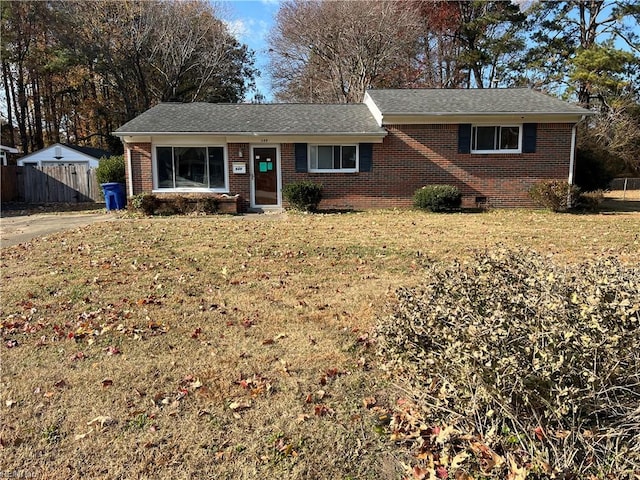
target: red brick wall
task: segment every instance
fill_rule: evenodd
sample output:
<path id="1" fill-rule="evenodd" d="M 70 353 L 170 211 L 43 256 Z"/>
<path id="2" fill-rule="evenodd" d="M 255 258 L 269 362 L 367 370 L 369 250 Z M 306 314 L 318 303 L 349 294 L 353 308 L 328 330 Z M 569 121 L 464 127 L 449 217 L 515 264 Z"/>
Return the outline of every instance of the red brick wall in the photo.
<path id="1" fill-rule="evenodd" d="M 125 162 L 126 166 L 127 184 L 127 193 L 128 193 L 130 178 L 133 184 L 133 194 L 136 195 L 145 192 L 151 192 L 153 187 L 152 165 L 151 152 L 151 143 L 133 143 L 124 146 L 130 150 L 130 156 L 133 176 L 129 170 L 129 162 Z"/>
<path id="2" fill-rule="evenodd" d="M 250 152 L 248 144 L 228 144 L 229 180 L 229 193 L 233 195 L 240 194 L 241 198 L 240 207 L 241 211 L 245 211 L 249 207 L 250 191 L 249 158 Z M 145 192 L 150 193 L 153 189 L 152 159 L 150 143 L 135 143 L 131 144 L 127 144 L 125 148 L 130 148 L 131 154 L 131 162 L 133 173 L 133 193 L 136 195 Z M 247 174 L 232 174 L 232 162 L 239 161 L 246 162 L 247 166 Z M 131 173 L 128 168 L 128 162 L 125 162 L 127 179 L 131 178 Z M 237 156 L 241 148 L 244 157 Z M 129 183 L 127 181 L 127 194 L 128 188 Z"/>
<path id="3" fill-rule="evenodd" d="M 229 143 L 227 146 L 229 177 L 229 188 L 231 195 L 240 194 L 242 200 L 240 205 L 241 211 L 245 211 L 249 208 L 250 196 L 250 148 L 249 144 L 243 143 Z M 242 162 L 246 164 L 246 174 L 233 174 L 232 162 Z M 242 157 L 237 156 L 240 151 L 242 151 Z"/>
<path id="4" fill-rule="evenodd" d="M 486 197 L 488 205 L 495 207 L 533 207 L 527 193 L 532 184 L 545 179 L 568 179 L 572 124 L 538 124 L 536 153 L 520 154 L 458 154 L 458 125 L 395 125 L 386 127 L 389 133 L 382 144 L 374 144 L 372 172 L 351 173 L 295 173 L 294 144 L 281 144 L 282 184 L 307 179 L 323 184 L 323 200 L 320 208 L 386 208 L 411 206 L 413 191 L 427 184 L 453 184 L 462 190 L 464 205 L 475 206 L 476 197 Z M 229 194 L 240 194 L 243 200 L 241 208 L 248 209 L 250 196 L 250 144 L 230 143 L 227 148 L 229 167 Z M 151 143 L 136 143 L 127 145 L 131 150 L 134 194 L 152 191 Z M 246 162 L 247 174 L 232 174 L 233 161 Z M 237 156 L 242 149 L 243 157 Z"/>
<path id="5" fill-rule="evenodd" d="M 527 207 L 534 206 L 526 193 L 532 184 L 545 179 L 568 179 L 572 124 L 539 124 L 537 131 L 536 153 L 520 154 L 458 154 L 458 125 L 401 125 L 385 126 L 389 133 L 382 144 L 374 144 L 372 171 L 346 174 L 334 173 L 295 173 L 294 164 L 293 145 L 282 145 L 283 184 L 306 179 L 324 184 L 321 208 L 382 208 L 411 206 L 413 191 L 427 184 L 449 184 L 457 186 L 463 194 L 464 206 L 475 206 L 476 197 L 485 197 L 489 205 L 495 207 Z"/>

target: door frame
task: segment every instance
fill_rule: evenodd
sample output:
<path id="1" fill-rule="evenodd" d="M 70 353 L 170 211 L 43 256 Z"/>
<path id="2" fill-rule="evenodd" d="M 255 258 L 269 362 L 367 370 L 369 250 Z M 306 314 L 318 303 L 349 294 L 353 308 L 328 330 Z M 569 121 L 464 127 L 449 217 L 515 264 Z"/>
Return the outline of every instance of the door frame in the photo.
<path id="1" fill-rule="evenodd" d="M 272 144 L 266 143 L 264 144 L 251 144 L 250 147 L 250 198 L 250 207 L 260 209 L 278 208 L 278 209 L 282 208 L 282 195 L 281 162 L 280 144 Z M 254 160 L 254 148 L 274 148 L 276 151 L 276 181 L 277 205 L 259 205 L 255 203 L 255 183 Z"/>

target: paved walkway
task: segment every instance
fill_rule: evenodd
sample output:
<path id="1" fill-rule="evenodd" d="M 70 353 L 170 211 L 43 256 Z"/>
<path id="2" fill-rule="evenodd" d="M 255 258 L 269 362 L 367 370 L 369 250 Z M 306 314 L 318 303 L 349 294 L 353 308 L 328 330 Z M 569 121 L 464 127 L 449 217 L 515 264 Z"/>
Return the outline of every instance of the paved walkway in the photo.
<path id="1" fill-rule="evenodd" d="M 34 238 L 95 223 L 101 221 L 109 221 L 117 218 L 111 214 L 105 213 L 84 213 L 74 212 L 72 213 L 39 213 L 30 215 L 6 217 L 0 219 L 0 246 L 6 247 L 29 241 Z"/>

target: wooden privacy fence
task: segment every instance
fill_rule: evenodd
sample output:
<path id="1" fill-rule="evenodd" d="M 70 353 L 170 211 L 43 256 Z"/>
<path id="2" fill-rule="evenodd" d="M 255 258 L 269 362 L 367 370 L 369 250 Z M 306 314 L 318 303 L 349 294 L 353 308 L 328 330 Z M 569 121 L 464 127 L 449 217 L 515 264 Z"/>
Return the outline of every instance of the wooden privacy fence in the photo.
<path id="1" fill-rule="evenodd" d="M 1 202 L 8 202 L 15 201 L 35 204 L 52 203 L 69 203 L 102 202 L 101 188 L 97 181 L 95 170 L 83 165 L 69 165 L 65 166 L 27 167 L 13 166 L 1 166 Z"/>

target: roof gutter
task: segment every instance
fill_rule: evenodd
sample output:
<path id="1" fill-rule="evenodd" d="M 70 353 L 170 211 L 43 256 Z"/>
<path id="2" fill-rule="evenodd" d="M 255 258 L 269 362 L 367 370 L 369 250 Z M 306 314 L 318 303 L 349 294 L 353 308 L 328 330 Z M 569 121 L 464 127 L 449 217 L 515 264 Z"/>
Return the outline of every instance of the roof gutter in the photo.
<path id="1" fill-rule="evenodd" d="M 450 111 L 448 112 L 384 112 L 383 115 L 388 116 L 507 116 L 511 115 L 516 116 L 546 115 L 551 116 L 576 115 L 583 114 L 574 111 L 558 112 L 515 112 L 517 111 L 509 112 L 498 111 L 490 112 L 458 112 Z"/>
<path id="2" fill-rule="evenodd" d="M 570 161 L 568 181 L 569 184 L 573 185 L 575 173 L 576 146 L 577 128 L 578 124 L 585 120 L 586 116 L 587 115 L 583 115 L 579 121 L 574 124 L 572 128 L 571 141 Z"/>
<path id="3" fill-rule="evenodd" d="M 343 136 L 348 137 L 359 136 L 384 137 L 389 133 L 385 131 L 379 132 L 201 132 L 177 131 L 175 132 L 113 132 L 112 134 L 119 137 L 132 136 L 150 136 L 173 135 L 208 135 L 231 136 L 263 136 L 325 136 Z"/>
<path id="4" fill-rule="evenodd" d="M 576 146 L 577 128 L 578 124 L 585 120 L 586 116 L 587 115 L 583 115 L 579 121 L 574 124 L 572 128 L 571 141 L 570 162 L 569 169 L 568 182 L 570 186 L 574 184 L 575 171 L 576 151 Z M 572 206 L 571 192 L 569 189 L 567 196 L 567 205 L 570 209 Z"/>

